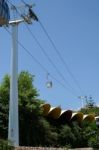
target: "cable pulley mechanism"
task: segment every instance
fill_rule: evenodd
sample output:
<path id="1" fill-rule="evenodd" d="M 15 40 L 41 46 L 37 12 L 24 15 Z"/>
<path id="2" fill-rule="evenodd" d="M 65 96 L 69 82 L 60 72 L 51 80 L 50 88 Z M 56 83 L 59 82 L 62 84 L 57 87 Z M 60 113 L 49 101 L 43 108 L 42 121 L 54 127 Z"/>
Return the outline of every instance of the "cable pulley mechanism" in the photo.
<path id="1" fill-rule="evenodd" d="M 38 18 L 31 8 L 29 8 L 29 17 L 34 19 L 34 20 L 38 21 Z"/>
<path id="2" fill-rule="evenodd" d="M 33 6 L 29 5 L 25 2 L 23 1 L 25 0 L 20 0 L 26 5 L 24 6 L 28 7 L 28 17 L 32 18 L 34 20 L 38 21 L 38 18 L 34 12 L 33 13 L 32 7 Z"/>

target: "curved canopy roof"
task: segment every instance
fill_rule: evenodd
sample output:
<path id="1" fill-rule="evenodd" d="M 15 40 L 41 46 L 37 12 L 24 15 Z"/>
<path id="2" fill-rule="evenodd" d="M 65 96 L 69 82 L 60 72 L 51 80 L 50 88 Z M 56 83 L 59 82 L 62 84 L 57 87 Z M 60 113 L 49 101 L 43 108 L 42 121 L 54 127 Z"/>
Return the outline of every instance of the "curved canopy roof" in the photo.
<path id="1" fill-rule="evenodd" d="M 95 119 L 96 121 L 99 120 L 99 116 L 96 116 Z"/>
<path id="2" fill-rule="evenodd" d="M 60 121 L 65 122 L 65 121 L 68 122 L 71 120 L 72 112 L 71 110 L 62 110 L 60 115 L 59 118 Z"/>
<path id="3" fill-rule="evenodd" d="M 80 123 L 83 119 L 83 113 L 81 112 L 77 112 L 72 114 L 71 121 L 78 121 Z"/>
<path id="4" fill-rule="evenodd" d="M 50 110 L 51 106 L 51 105 L 47 103 L 42 105 L 41 104 L 41 108 L 43 108 L 43 115 L 46 116 L 47 116 Z"/>
<path id="5" fill-rule="evenodd" d="M 72 110 L 60 110 L 62 109 L 58 106 L 59 107 L 51 107 L 51 105 L 47 103 L 46 104 L 42 104 L 41 107 L 43 110 L 43 115 L 53 119 L 59 119 L 56 121 L 62 122 L 60 123 L 65 123 L 65 122 L 69 123 L 71 120 L 71 122 L 76 121 L 79 123 L 81 123 L 83 121 L 87 121 L 91 122 L 97 120 L 97 117 L 99 120 L 99 116 L 96 117 L 92 114 L 83 115 L 83 113 L 81 112 L 72 112 Z"/>
<path id="6" fill-rule="evenodd" d="M 91 122 L 95 121 L 95 116 L 92 114 L 87 114 L 89 115 L 84 115 L 83 120 L 84 122 L 85 120 Z"/>
<path id="7" fill-rule="evenodd" d="M 48 117 L 50 117 L 54 119 L 58 119 L 61 113 L 61 108 L 59 107 L 52 107 L 49 112 L 48 115 Z"/>

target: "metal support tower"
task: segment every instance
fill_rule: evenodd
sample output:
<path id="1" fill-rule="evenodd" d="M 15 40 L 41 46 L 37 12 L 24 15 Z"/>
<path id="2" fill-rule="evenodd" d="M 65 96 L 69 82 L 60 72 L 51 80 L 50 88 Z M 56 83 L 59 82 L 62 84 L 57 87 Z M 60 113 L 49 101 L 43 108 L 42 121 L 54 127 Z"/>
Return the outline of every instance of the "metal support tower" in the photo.
<path id="1" fill-rule="evenodd" d="M 29 24 L 33 22 L 30 20 L 34 19 L 32 18 L 28 15 L 27 17 L 27 14 L 25 18 L 25 16 L 22 18 L 18 20 L 17 19 L 9 22 L 9 26 L 10 24 L 12 28 L 12 42 L 11 59 L 11 70 L 10 87 L 10 94 L 9 111 L 9 116 L 8 133 L 8 139 L 14 147 L 19 146 L 19 122 L 18 105 L 18 25 L 23 22 L 27 22 Z"/>
<path id="2" fill-rule="evenodd" d="M 19 129 L 18 108 L 18 24 L 22 22 L 24 20 L 17 20 L 15 21 L 11 21 L 10 24 L 12 27 L 12 43 L 11 58 L 11 71 L 10 86 L 10 96 L 9 111 L 9 119 L 8 134 L 8 138 L 14 146 L 18 146 L 19 144 Z"/>
<path id="3" fill-rule="evenodd" d="M 85 100 L 87 96 L 80 96 L 78 97 L 81 101 L 81 108 L 84 108 L 84 100 Z"/>

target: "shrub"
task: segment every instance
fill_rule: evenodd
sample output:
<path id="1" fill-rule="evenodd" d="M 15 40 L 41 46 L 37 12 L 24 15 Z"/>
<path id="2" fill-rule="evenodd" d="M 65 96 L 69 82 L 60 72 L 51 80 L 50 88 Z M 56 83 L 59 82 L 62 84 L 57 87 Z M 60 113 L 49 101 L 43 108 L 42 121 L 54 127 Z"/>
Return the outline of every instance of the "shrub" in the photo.
<path id="1" fill-rule="evenodd" d="M 0 140 L 0 150 L 14 150 L 14 147 L 9 145 L 8 142 L 9 141 Z"/>

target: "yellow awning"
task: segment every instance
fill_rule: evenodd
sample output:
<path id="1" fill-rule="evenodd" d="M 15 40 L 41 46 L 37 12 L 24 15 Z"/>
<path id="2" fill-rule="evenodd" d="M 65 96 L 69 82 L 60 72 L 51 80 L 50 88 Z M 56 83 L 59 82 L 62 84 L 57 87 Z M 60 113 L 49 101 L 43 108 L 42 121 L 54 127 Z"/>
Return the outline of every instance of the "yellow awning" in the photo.
<path id="1" fill-rule="evenodd" d="M 54 119 L 58 119 L 61 113 L 61 108 L 59 107 L 55 107 L 51 108 L 48 114 L 48 117 L 50 117 Z"/>
<path id="2" fill-rule="evenodd" d="M 78 121 L 79 123 L 82 122 L 83 118 L 83 113 L 81 112 L 75 112 L 77 113 L 72 113 L 71 121 Z"/>
<path id="3" fill-rule="evenodd" d="M 95 116 L 92 114 L 87 114 L 89 115 L 84 115 L 83 120 L 84 122 L 85 120 L 91 122 L 95 121 Z"/>
<path id="4" fill-rule="evenodd" d="M 51 106 L 51 105 L 47 103 L 42 105 L 41 106 L 42 110 L 43 108 L 43 115 L 46 116 L 47 116 L 50 110 Z"/>

